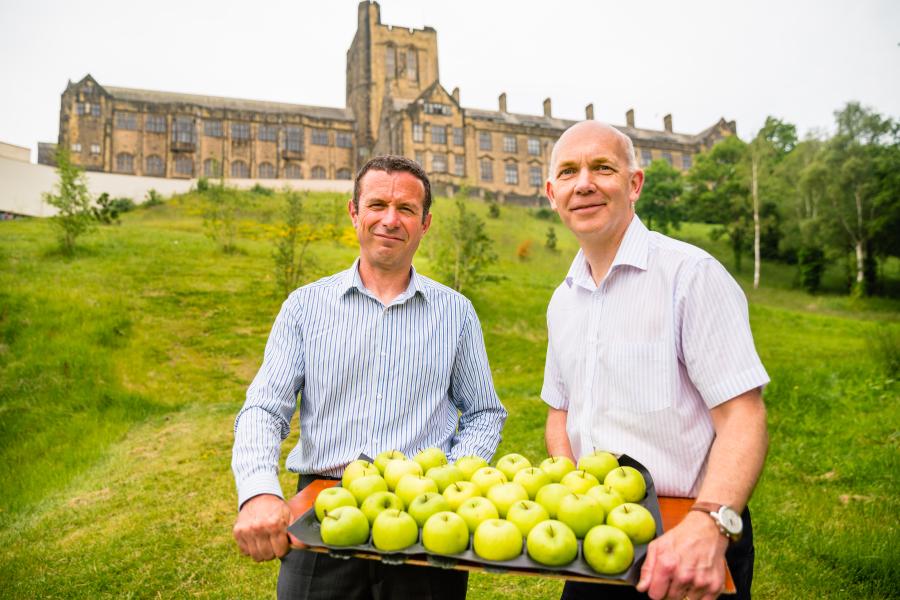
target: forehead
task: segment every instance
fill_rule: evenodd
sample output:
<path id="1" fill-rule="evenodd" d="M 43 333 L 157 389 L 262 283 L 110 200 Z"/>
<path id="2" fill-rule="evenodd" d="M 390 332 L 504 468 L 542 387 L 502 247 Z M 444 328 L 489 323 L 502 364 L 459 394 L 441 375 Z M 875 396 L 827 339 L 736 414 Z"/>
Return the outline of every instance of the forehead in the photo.
<path id="1" fill-rule="evenodd" d="M 421 206 L 424 201 L 425 191 L 423 183 L 412 174 L 404 171 L 395 171 L 390 173 L 378 170 L 373 170 L 367 172 L 360 181 L 360 197 L 365 198 L 378 198 L 384 200 L 390 200 L 394 199 L 406 201 L 415 201 Z"/>
<path id="2" fill-rule="evenodd" d="M 600 128 L 584 128 L 570 130 L 564 133 L 557 144 L 556 153 L 556 163 L 573 162 L 580 162 L 585 159 L 590 160 L 602 158 L 617 162 L 627 162 L 623 143 L 619 136 L 609 130 Z"/>

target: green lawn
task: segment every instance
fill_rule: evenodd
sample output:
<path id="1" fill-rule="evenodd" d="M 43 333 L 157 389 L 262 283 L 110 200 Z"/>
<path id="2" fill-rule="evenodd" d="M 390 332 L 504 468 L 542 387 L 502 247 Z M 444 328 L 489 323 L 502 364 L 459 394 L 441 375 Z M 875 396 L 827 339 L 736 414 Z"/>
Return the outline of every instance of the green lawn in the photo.
<path id="1" fill-rule="evenodd" d="M 259 364 L 269 328 L 282 300 L 275 296 L 270 225 L 277 219 L 278 199 L 247 195 L 247 208 L 241 216 L 237 252 L 225 255 L 205 236 L 197 197 L 188 196 L 126 214 L 121 225 L 103 227 L 84 239 L 74 258 L 59 256 L 49 222 L 36 220 L 0 222 L 0 509 L 0 597 L 272 597 L 278 565 L 257 564 L 239 555 L 230 534 L 236 502 L 230 467 L 231 427 L 247 386 Z M 900 300 L 884 298 L 853 300 L 833 292 L 812 296 L 793 288 L 792 267 L 765 263 L 760 290 L 749 290 L 750 258 L 738 278 L 751 300 L 751 319 L 759 350 L 773 380 L 766 392 L 771 440 L 768 463 L 751 505 L 757 542 L 756 598 L 893 598 L 900 578 L 900 550 L 895 542 L 900 531 L 900 412 L 896 385 L 879 359 L 900 340 Z M 565 273 L 577 246 L 559 222 L 537 219 L 530 210 L 503 206 L 501 219 L 486 219 L 500 258 L 495 270 L 503 280 L 481 286 L 470 295 L 481 318 L 498 393 L 511 413 L 499 452 L 519 451 L 536 460 L 542 456 L 544 407 L 539 398 L 546 340 L 544 313 L 551 293 Z M 470 579 L 470 598 L 557 598 L 561 585 L 557 580 L 477 574 Z M 316 244 L 317 275 L 347 267 L 356 255 L 352 244 L 329 241 Z M 725 242 L 709 242 L 707 226 L 686 224 L 677 235 L 707 248 L 732 268 Z M 454 213 L 451 202 L 437 199 L 433 227 Z M 554 225 L 559 239 L 558 252 L 544 249 L 547 227 Z M 516 250 L 525 239 L 533 240 L 529 258 L 518 259 Z M 426 241 L 416 267 L 430 275 Z M 837 289 L 841 274 L 829 273 L 830 290 Z M 282 476 L 284 490 L 293 489 L 295 476 Z M 474 202 L 471 208 L 486 218 L 486 206 Z M 322 194 L 318 203 L 343 202 Z M 283 454 L 297 438 L 296 426 Z"/>

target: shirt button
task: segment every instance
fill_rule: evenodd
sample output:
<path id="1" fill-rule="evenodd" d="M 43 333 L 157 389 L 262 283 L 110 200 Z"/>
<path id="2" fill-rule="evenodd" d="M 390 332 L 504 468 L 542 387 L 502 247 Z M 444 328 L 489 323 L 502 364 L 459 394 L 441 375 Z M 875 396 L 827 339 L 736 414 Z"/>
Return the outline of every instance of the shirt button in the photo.
<path id="1" fill-rule="evenodd" d="M 379 393 L 376 397 L 377 400 L 381 400 L 382 399 L 382 395 L 380 394 Z"/>

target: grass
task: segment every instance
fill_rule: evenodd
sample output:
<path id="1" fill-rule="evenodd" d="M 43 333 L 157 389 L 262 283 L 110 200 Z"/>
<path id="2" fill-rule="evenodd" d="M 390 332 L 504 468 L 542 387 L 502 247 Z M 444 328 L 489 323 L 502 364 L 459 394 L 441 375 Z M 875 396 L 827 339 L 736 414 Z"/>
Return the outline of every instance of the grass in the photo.
<path id="1" fill-rule="evenodd" d="M 233 419 L 261 359 L 268 330 L 282 300 L 275 295 L 269 226 L 277 220 L 278 198 L 247 195 L 239 222 L 238 252 L 225 255 L 204 235 L 198 197 L 189 195 L 125 215 L 121 226 L 103 227 L 85 239 L 73 259 L 59 256 L 47 221 L 0 222 L 0 490 L 0 597 L 272 597 L 277 573 L 276 563 L 256 564 L 238 554 L 230 533 L 236 501 L 230 463 Z M 773 381 L 766 391 L 771 439 L 769 461 L 751 504 L 758 545 L 754 597 L 893 598 L 900 578 L 900 552 L 896 545 L 900 507 L 900 412 L 897 407 L 896 371 L 900 302 L 896 298 L 852 299 L 837 293 L 841 273 L 829 273 L 827 292 L 813 297 L 794 288 L 791 267 L 764 263 L 761 289 L 750 290 L 751 262 L 737 278 L 748 293 L 756 343 Z M 486 219 L 500 259 L 494 270 L 505 278 L 470 293 L 482 322 L 496 386 L 510 414 L 498 454 L 517 450 L 535 459 L 542 457 L 545 408 L 539 398 L 546 341 L 544 313 L 551 293 L 566 272 L 577 245 L 560 223 L 538 219 L 525 209 L 503 206 L 501 219 L 487 219 L 487 206 L 475 203 L 472 209 Z M 471 576 L 469 598 L 558 598 L 561 582 L 549 579 L 479 574 Z M 351 244 L 330 241 L 317 243 L 315 276 L 347 267 L 356 255 Z M 688 224 L 677 235 L 704 247 L 732 267 L 725 242 L 710 242 L 707 226 Z M 452 202 L 436 201 L 435 228 L 453 212 Z M 548 226 L 556 227 L 559 251 L 543 248 Z M 520 261 L 515 251 L 526 238 L 532 240 L 530 257 Z M 415 265 L 429 275 L 427 239 Z M 283 472 L 282 488 L 292 490 L 297 478 Z M 292 434 L 283 449 L 285 456 L 297 438 L 296 417 Z M 323 194 L 316 201 L 326 205 L 343 202 Z"/>

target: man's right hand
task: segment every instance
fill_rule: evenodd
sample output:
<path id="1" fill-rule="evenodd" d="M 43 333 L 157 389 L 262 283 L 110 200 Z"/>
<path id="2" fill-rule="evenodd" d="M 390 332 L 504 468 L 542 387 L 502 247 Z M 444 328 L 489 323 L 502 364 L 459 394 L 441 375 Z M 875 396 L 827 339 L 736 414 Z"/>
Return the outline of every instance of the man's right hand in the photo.
<path id="1" fill-rule="evenodd" d="M 257 562 L 285 556 L 290 549 L 287 528 L 290 523 L 291 512 L 287 503 L 280 497 L 268 494 L 264 494 L 251 498 L 242 506 L 232 532 L 243 555 L 250 555 Z"/>

